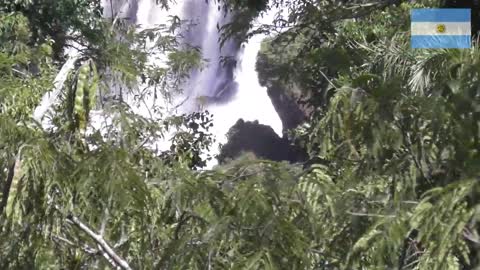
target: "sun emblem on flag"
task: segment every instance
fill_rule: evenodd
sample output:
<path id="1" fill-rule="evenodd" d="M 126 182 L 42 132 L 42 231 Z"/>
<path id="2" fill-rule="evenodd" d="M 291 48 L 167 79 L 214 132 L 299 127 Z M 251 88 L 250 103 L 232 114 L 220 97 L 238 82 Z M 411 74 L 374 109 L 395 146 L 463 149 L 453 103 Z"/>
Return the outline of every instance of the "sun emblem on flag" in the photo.
<path id="1" fill-rule="evenodd" d="M 444 33 L 446 30 L 446 26 L 443 24 L 438 24 L 436 27 L 437 32 L 440 33 Z"/>

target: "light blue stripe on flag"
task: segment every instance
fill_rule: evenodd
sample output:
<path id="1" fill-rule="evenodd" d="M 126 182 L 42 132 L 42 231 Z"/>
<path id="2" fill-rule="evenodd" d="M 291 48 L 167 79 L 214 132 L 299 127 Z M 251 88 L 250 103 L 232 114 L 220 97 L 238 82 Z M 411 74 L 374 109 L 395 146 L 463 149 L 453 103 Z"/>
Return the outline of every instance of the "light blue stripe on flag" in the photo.
<path id="1" fill-rule="evenodd" d="M 413 35 L 411 38 L 411 47 L 414 48 L 471 48 L 471 35 Z"/>
<path id="2" fill-rule="evenodd" d="M 464 9 L 442 8 L 443 9 L 435 8 L 429 9 L 411 9 L 411 21 L 414 22 L 470 22 L 471 14 L 471 9 Z"/>

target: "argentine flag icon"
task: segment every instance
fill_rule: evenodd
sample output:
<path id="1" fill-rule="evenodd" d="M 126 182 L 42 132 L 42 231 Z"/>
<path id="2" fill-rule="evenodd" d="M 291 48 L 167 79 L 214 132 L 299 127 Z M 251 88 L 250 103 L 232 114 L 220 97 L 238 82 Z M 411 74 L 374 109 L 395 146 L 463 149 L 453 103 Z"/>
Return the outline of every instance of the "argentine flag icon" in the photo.
<path id="1" fill-rule="evenodd" d="M 446 8 L 438 9 L 433 8 L 431 9 L 411 9 L 411 48 L 471 48 L 471 13 L 470 9 L 450 9 Z"/>

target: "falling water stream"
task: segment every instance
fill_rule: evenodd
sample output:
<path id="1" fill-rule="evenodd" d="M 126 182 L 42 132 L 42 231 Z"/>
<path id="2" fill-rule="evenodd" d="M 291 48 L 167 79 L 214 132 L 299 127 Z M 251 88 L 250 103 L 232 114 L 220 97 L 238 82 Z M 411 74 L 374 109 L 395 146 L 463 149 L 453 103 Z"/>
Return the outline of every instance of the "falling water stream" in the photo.
<path id="1" fill-rule="evenodd" d="M 256 56 L 260 48 L 261 41 L 265 36 L 257 35 L 241 46 L 232 41 L 227 41 L 221 49 L 218 42 L 220 34 L 217 27 L 229 22 L 231 18 L 230 14 L 225 14 L 223 9 L 219 9 L 215 1 L 193 0 L 178 0 L 167 11 L 156 4 L 156 0 L 140 0 L 127 10 L 123 12 L 142 29 L 150 28 L 160 24 L 166 24 L 170 16 L 174 15 L 194 23 L 195 25 L 182 33 L 183 42 L 201 48 L 202 57 L 207 60 L 206 66 L 200 70 L 193 70 L 184 88 L 184 92 L 178 100 L 187 100 L 178 109 L 178 113 L 187 113 L 198 110 L 198 101 L 200 97 L 207 98 L 208 102 L 205 109 L 213 113 L 213 121 L 214 125 L 212 131 L 217 140 L 210 154 L 216 154 L 218 150 L 218 144 L 226 142 L 226 134 L 230 127 L 240 118 L 249 121 L 258 120 L 260 124 L 270 125 L 280 137 L 282 133 L 282 124 L 268 96 L 265 88 L 260 86 L 255 68 Z M 233 57 L 236 61 L 236 65 L 226 66 L 220 62 L 222 56 Z M 260 23 L 272 22 L 274 10 L 262 17 Z M 206 167 L 210 168 L 216 164 L 216 160 L 212 160 Z M 139 113 L 146 114 L 146 108 L 139 108 Z M 168 141 L 159 144 L 166 148 Z M 161 61 L 155 57 L 149 61 Z"/>

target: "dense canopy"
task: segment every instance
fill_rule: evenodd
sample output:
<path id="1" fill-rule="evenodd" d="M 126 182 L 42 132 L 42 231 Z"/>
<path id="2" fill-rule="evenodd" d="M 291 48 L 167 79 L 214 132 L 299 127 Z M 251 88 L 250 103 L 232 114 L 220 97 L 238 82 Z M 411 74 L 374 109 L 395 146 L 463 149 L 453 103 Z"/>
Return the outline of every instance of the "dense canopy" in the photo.
<path id="1" fill-rule="evenodd" d="M 212 117 L 206 110 L 180 116 L 148 117 L 137 114 L 133 106 L 114 96 L 119 85 L 140 101 L 148 96 L 161 95 L 166 99 L 181 90 L 181 82 L 188 79 L 190 70 L 203 64 L 201 51 L 187 46 L 178 46 L 178 28 L 188 22 L 172 17 L 169 24 L 140 30 L 126 18 L 106 17 L 99 0 L 8 0 L 0 3 L 0 269 L 405 269 L 480 269 L 480 51 L 477 30 L 480 7 L 478 1 L 390 0 L 264 0 L 260 1 L 216 0 L 216 4 L 235 15 L 231 24 L 217 27 L 225 39 L 234 38 L 244 41 L 257 33 L 270 33 L 258 54 L 256 66 L 262 85 L 300 100 L 309 118 L 284 136 L 308 154 L 307 161 L 294 163 L 271 161 L 248 153 L 208 170 L 204 169 L 213 138 L 210 132 Z M 473 45 L 471 49 L 436 49 L 414 50 L 410 48 L 410 9 L 421 7 L 472 7 Z M 274 7 L 282 11 L 270 25 L 256 25 L 252 21 Z M 150 146 L 174 132 L 169 151 L 159 151 Z M 103 131 L 94 129 L 93 118 L 101 110 L 106 123 Z M 151 63 L 151 55 L 165 55 L 166 63 Z M 172 5 L 171 0 L 155 1 L 165 9 Z M 43 99 L 58 96 L 42 111 Z M 137 88 L 140 83 L 150 86 L 156 93 Z"/>

